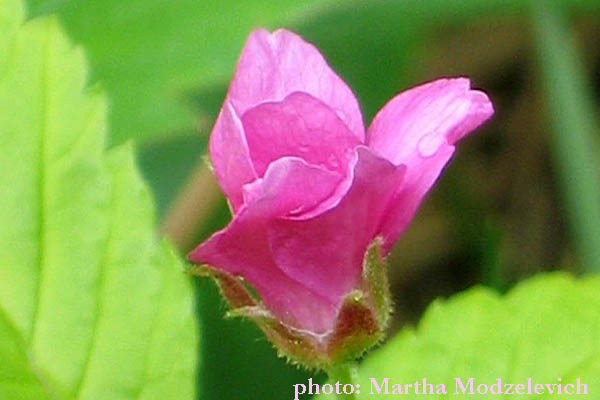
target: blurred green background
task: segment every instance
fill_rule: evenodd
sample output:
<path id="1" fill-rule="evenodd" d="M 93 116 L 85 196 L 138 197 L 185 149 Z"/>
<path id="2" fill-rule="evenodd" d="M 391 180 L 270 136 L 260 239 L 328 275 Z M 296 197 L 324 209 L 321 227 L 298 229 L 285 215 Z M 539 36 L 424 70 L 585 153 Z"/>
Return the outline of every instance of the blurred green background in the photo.
<path id="1" fill-rule="evenodd" d="M 30 17 L 56 13 L 73 41 L 84 46 L 91 65 L 93 81 L 100 81 L 110 100 L 110 145 L 132 140 L 137 148 L 139 165 L 153 190 L 163 230 L 184 254 L 203 238 L 227 224 L 230 216 L 224 200 L 204 162 L 208 135 L 222 102 L 238 56 L 249 31 L 257 27 L 292 29 L 314 44 L 359 98 L 367 124 L 381 106 L 399 91 L 441 76 L 469 76 L 475 86 L 488 92 L 497 110 L 494 120 L 462 143 L 453 161 L 390 257 L 389 267 L 396 310 L 392 330 L 414 322 L 432 299 L 481 283 L 503 291 L 524 278 L 544 270 L 566 269 L 580 274 L 600 267 L 600 158 L 598 114 L 600 94 L 600 0 L 374 0 L 352 1 L 316 0 L 303 1 L 281 0 L 28 0 Z M 202 367 L 199 373 L 200 398 L 208 400 L 291 398 L 292 385 L 310 376 L 279 359 L 256 328 L 246 321 L 222 319 L 226 307 L 209 280 L 196 281 L 202 331 Z"/>

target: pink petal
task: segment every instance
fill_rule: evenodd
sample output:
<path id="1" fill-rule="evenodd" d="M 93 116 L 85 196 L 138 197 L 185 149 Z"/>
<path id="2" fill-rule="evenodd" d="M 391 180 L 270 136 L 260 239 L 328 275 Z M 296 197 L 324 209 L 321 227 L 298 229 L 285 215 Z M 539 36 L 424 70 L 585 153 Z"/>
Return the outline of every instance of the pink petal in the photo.
<path id="1" fill-rule="evenodd" d="M 312 210 L 334 193 L 343 177 L 339 174 L 318 166 L 307 164 L 304 160 L 294 157 L 285 157 L 272 162 L 268 167 L 264 177 L 244 186 L 244 200 L 245 204 L 263 208 L 262 213 L 271 217 L 290 216 L 297 217 Z"/>
<path id="2" fill-rule="evenodd" d="M 229 89 L 228 97 L 240 116 L 249 109 L 264 102 L 280 101 L 291 93 L 298 91 L 308 93 L 322 101 L 334 110 L 358 139 L 364 142 L 364 128 L 358 103 L 350 88 L 331 69 L 316 48 L 292 32 L 280 29 L 271 34 L 267 30 L 259 29 L 251 33 L 239 59 L 234 78 Z"/>
<path id="3" fill-rule="evenodd" d="M 331 301 L 310 290 L 304 285 L 285 275 L 274 262 L 267 238 L 267 221 L 252 209 L 244 206 L 226 229 L 215 234 L 196 248 L 188 257 L 192 262 L 209 264 L 214 267 L 245 278 L 256 289 L 267 308 L 285 323 L 291 326 L 317 332 L 323 332 L 335 317 L 336 309 Z"/>
<path id="4" fill-rule="evenodd" d="M 368 132 L 368 142 L 371 149 L 395 164 L 419 164 L 420 160 L 432 155 L 442 143 L 446 142 L 451 145 L 486 121 L 493 113 L 492 104 L 483 92 L 470 90 L 470 81 L 464 77 L 455 79 L 442 79 L 405 91 L 388 102 L 376 116 Z"/>
<path id="5" fill-rule="evenodd" d="M 336 310 L 331 300 L 312 291 L 288 276 L 277 266 L 273 260 L 267 234 L 269 222 L 281 216 L 300 213 L 313 208 L 334 192 L 343 176 L 317 166 L 310 165 L 298 158 L 286 157 L 273 162 L 267 170 L 264 177 L 244 186 L 245 203 L 228 227 L 214 235 L 195 249 L 188 257 L 192 262 L 206 263 L 235 275 L 241 275 L 257 289 L 268 308 L 289 325 L 314 331 L 321 331 L 334 319 Z"/>
<path id="6" fill-rule="evenodd" d="M 274 217 L 271 208 L 295 195 L 288 191 L 295 181 L 306 178 L 327 177 L 295 159 L 279 161 L 266 173 L 263 189 L 264 196 L 255 198 L 244 205 L 228 227 L 214 235 L 195 249 L 189 256 L 190 261 L 208 264 L 236 275 L 242 276 L 257 289 L 263 301 L 274 314 L 293 327 L 323 334 L 332 328 L 342 296 L 359 285 L 361 281 L 362 260 L 367 247 L 374 237 L 377 227 L 389 200 L 401 182 L 404 171 L 404 166 L 396 167 L 387 161 L 372 154 L 367 148 L 360 147 L 353 175 L 351 188 L 337 207 L 309 220 L 296 220 Z M 285 179 L 282 171 L 290 171 Z"/>
<path id="7" fill-rule="evenodd" d="M 386 249 L 390 248 L 407 226 L 423 198 L 434 183 L 454 151 L 454 144 L 460 139 L 490 118 L 493 113 L 493 107 L 487 96 L 482 92 L 470 89 L 470 81 L 464 77 L 456 79 L 441 79 L 406 91 L 394 98 L 378 113 L 369 129 L 368 136 L 369 147 L 375 152 L 397 165 L 402 164 L 407 166 L 405 183 L 396 196 L 380 229 L 386 241 Z"/>
<path id="8" fill-rule="evenodd" d="M 382 219 L 381 224 L 378 231 L 384 240 L 384 244 L 383 249 L 385 253 L 389 252 L 400 236 L 408 226 L 426 194 L 436 181 L 444 167 L 450 159 L 454 152 L 454 147 L 444 143 L 437 152 L 431 157 L 424 160 L 417 169 L 413 168 L 412 173 L 407 169 L 405 180 L 399 190 L 391 201 L 386 212 L 386 217 Z"/>
<path id="9" fill-rule="evenodd" d="M 385 160 L 376 156 L 367 148 L 360 147 L 350 189 L 338 206 L 313 218 L 305 220 L 277 219 L 269 225 L 269 240 L 275 262 L 284 273 L 317 293 L 329 298 L 337 304 L 351 290 L 360 287 L 363 257 L 369 244 L 373 241 L 382 217 L 393 194 L 401 184 L 404 174 L 405 166 L 397 167 Z"/>
<path id="10" fill-rule="evenodd" d="M 303 159 L 311 164 L 318 165 L 333 171 L 345 174 L 348 168 L 348 164 L 354 153 L 354 148 L 360 143 L 333 110 L 321 101 L 306 93 L 294 92 L 287 96 L 280 102 L 273 102 L 263 103 L 249 110 L 242 116 L 242 120 L 251 159 L 257 174 L 262 176 L 270 163 L 279 158 L 287 156 L 295 156 Z"/>
<path id="11" fill-rule="evenodd" d="M 251 161 L 242 125 L 235 111 L 230 103 L 226 102 L 221 110 L 210 137 L 209 148 L 213 168 L 218 181 L 223 191 L 235 212 L 239 209 L 243 202 L 242 188 L 244 184 L 254 181 L 257 176 Z"/>

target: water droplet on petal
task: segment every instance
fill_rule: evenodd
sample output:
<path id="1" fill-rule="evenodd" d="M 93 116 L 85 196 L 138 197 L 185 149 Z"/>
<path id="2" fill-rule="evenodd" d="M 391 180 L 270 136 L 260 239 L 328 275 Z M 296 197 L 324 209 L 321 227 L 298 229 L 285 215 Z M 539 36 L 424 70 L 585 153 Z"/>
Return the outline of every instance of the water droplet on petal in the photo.
<path id="1" fill-rule="evenodd" d="M 431 157 L 436 153 L 443 143 L 445 139 L 442 135 L 441 135 L 434 132 L 427 134 L 420 139 L 417 146 L 418 151 L 422 157 L 427 158 Z"/>

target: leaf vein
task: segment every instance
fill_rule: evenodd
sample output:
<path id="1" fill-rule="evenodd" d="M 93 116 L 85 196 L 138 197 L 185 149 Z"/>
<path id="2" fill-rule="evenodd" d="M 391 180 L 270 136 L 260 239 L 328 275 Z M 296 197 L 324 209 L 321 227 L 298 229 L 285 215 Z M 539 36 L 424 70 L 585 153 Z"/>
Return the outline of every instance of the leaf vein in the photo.
<path id="1" fill-rule="evenodd" d="M 92 328 L 92 334 L 80 377 L 73 389 L 74 399 L 81 398 L 85 384 L 89 378 L 91 361 L 96 350 L 98 339 L 101 316 L 104 308 L 104 303 L 106 288 L 107 275 L 106 270 L 108 268 L 113 239 L 113 224 L 114 215 L 111 214 L 105 246 L 105 251 L 102 256 L 102 260 L 99 264 L 98 277 L 98 284 L 96 296 L 97 299 L 93 317 Z M 110 199 L 108 205 L 108 210 L 114 210 L 115 198 L 114 182 L 110 185 L 111 189 Z"/>
<path id="2" fill-rule="evenodd" d="M 45 218 L 46 206 L 45 202 L 46 190 L 46 135 L 48 134 L 49 104 L 49 94 L 47 88 L 49 82 L 48 71 L 50 39 L 50 24 L 47 24 L 42 47 L 42 58 L 40 75 L 41 108 L 41 121 L 38 136 L 39 145 L 38 154 L 38 180 L 37 184 L 38 188 L 38 248 L 36 264 L 37 263 L 38 277 L 34 294 L 34 308 L 32 316 L 31 329 L 29 337 L 29 345 L 32 346 L 36 334 L 44 277 L 44 269 L 46 248 L 45 237 Z"/>

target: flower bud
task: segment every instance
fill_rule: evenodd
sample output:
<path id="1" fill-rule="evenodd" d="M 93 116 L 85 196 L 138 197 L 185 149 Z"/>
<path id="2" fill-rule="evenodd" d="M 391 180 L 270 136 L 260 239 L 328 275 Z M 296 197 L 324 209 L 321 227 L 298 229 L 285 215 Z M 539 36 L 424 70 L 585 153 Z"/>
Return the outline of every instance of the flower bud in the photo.
<path id="1" fill-rule="evenodd" d="M 251 34 L 239 60 L 235 75 L 210 137 L 209 149 L 214 171 L 232 209 L 233 219 L 228 226 L 205 241 L 188 255 L 192 262 L 206 265 L 193 270 L 214 276 L 232 309 L 229 314 L 253 319 L 283 356 L 309 367 L 324 368 L 358 357 L 381 338 L 389 320 L 390 298 L 383 259 L 406 228 L 424 197 L 435 182 L 454 152 L 456 142 L 479 126 L 493 114 L 492 104 L 483 92 L 471 89 L 467 78 L 437 80 L 400 93 L 381 109 L 366 133 L 358 102 L 349 87 L 332 71 L 316 48 L 291 32 L 257 30 Z M 252 286 L 257 296 L 248 291 L 246 285 Z"/>

